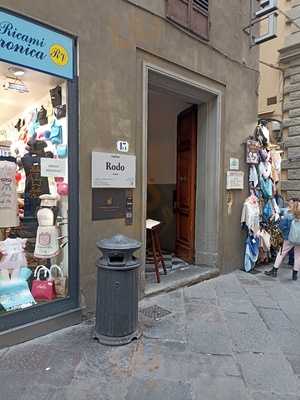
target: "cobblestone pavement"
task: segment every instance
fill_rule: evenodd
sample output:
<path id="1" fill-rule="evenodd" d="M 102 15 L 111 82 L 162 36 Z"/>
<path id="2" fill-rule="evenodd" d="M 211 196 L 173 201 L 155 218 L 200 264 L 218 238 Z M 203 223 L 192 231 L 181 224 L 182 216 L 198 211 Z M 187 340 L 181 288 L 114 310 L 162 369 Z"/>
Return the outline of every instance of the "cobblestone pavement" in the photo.
<path id="1" fill-rule="evenodd" d="M 300 282 L 291 282 L 291 271 L 287 268 L 281 268 L 278 279 L 266 277 L 262 274 L 250 275 L 240 271 L 170 293 L 144 300 L 141 304 L 141 320 L 144 332 L 142 339 L 127 346 L 111 348 L 100 345 L 92 339 L 93 321 L 88 322 L 0 352 L 0 400 L 210 400 L 300 400 Z"/>

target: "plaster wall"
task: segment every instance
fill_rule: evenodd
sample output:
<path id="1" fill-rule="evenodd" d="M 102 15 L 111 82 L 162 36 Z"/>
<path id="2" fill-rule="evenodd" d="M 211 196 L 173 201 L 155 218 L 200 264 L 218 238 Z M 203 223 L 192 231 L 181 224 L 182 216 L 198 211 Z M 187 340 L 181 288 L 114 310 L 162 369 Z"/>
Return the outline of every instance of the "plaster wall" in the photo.
<path id="1" fill-rule="evenodd" d="M 247 36 L 243 34 L 242 28 L 248 24 L 248 2 L 232 0 L 211 2 L 210 18 L 211 22 L 210 42 L 206 43 L 185 32 L 154 13 L 150 13 L 123 0 L 98 1 L 94 0 L 68 0 L 68 8 L 63 8 L 61 0 L 39 0 L 0 0 L 0 5 L 42 21 L 78 36 L 79 52 L 79 85 L 80 113 L 79 117 L 80 155 L 80 272 L 82 293 L 89 308 L 93 309 L 95 302 L 95 285 L 96 273 L 95 262 L 97 255 L 95 240 L 119 232 L 135 238 L 141 238 L 142 194 L 142 162 L 143 158 L 141 134 L 143 127 L 143 62 L 148 59 L 180 74 L 222 89 L 221 152 L 221 162 L 222 177 L 220 187 L 213 188 L 220 198 L 220 212 L 221 228 L 217 263 L 223 272 L 228 272 L 240 266 L 243 258 L 243 238 L 239 226 L 242 203 L 247 194 L 247 190 L 233 193 L 232 213 L 227 209 L 227 194 L 224 188 L 225 172 L 228 168 L 230 156 L 240 158 L 241 169 L 245 170 L 243 141 L 252 131 L 256 122 L 258 73 L 257 68 L 257 49 L 249 49 Z M 129 141 L 130 153 L 137 154 L 137 188 L 134 192 L 134 224 L 126 227 L 123 220 L 91 222 L 91 151 L 96 150 L 116 152 L 116 141 L 122 139 Z"/>
<path id="2" fill-rule="evenodd" d="M 176 97 L 162 93 L 151 91 L 149 92 L 148 114 L 148 184 L 176 184 L 176 164 L 177 142 L 177 117 L 180 112 L 189 107 L 189 105 Z"/>
<path id="3" fill-rule="evenodd" d="M 147 217 L 163 222 L 161 229 L 160 238 L 162 249 L 172 253 L 175 250 L 176 226 L 173 199 L 173 194 L 176 189 L 177 135 L 177 117 L 179 113 L 191 105 L 174 95 L 170 95 L 160 91 L 160 93 L 150 90 L 148 100 L 148 121 L 147 160 Z"/>

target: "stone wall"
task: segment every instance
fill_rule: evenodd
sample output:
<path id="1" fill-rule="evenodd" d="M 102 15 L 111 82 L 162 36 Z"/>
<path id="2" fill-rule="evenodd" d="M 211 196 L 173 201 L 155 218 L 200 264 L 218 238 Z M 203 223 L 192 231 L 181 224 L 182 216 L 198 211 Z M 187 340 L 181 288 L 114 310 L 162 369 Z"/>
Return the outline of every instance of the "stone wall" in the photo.
<path id="1" fill-rule="evenodd" d="M 282 190 L 286 193 L 288 198 L 296 197 L 300 197 L 300 29 L 296 26 L 300 24 L 300 5 L 298 0 L 291 3 L 291 8 L 288 12 L 289 18 L 296 23 L 292 24 L 293 28 L 293 32 L 286 37 L 284 45 L 280 52 L 280 61 L 285 68 L 284 75 L 284 100 L 283 104 L 284 118 L 283 125 L 284 133 L 283 138 L 285 149 L 285 159 L 283 163 L 284 178 L 282 182 Z"/>

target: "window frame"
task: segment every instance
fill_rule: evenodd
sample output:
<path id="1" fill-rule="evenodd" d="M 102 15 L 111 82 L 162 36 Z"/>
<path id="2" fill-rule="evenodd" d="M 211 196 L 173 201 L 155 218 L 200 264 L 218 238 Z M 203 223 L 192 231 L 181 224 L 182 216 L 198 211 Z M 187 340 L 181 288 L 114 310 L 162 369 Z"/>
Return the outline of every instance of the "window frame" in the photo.
<path id="1" fill-rule="evenodd" d="M 168 20 L 169 20 L 187 30 L 198 37 L 205 40 L 205 41 L 209 41 L 210 25 L 210 2 L 211 1 L 207 0 L 207 10 L 197 3 L 203 0 L 167 0 L 166 16 Z M 192 28 L 192 15 L 194 7 L 196 11 L 197 12 L 207 19 L 207 34 L 202 34 Z M 171 14 L 172 7 L 176 7 L 174 2 L 186 3 L 187 9 L 187 21 L 179 21 L 176 17 Z"/>
<path id="2" fill-rule="evenodd" d="M 73 60 L 74 70 L 73 79 L 62 78 L 67 82 L 67 107 L 68 129 L 68 181 L 70 190 L 68 196 L 68 260 L 69 282 L 69 290 L 68 297 L 61 299 L 57 299 L 48 303 L 35 305 L 25 309 L 21 309 L 6 313 L 0 315 L 0 335 L 11 329 L 21 327 L 27 324 L 36 323 L 46 318 L 54 317 L 65 312 L 75 310 L 79 308 L 79 171 L 79 110 L 77 56 L 77 37 L 24 15 L 0 7 L 1 10 L 33 23 L 37 24 L 69 37 L 73 38 Z M 17 65 L 2 58 L 1 61 L 14 65 Z M 34 68 L 25 67 L 34 71 Z M 57 75 L 46 73 L 55 77 Z"/>

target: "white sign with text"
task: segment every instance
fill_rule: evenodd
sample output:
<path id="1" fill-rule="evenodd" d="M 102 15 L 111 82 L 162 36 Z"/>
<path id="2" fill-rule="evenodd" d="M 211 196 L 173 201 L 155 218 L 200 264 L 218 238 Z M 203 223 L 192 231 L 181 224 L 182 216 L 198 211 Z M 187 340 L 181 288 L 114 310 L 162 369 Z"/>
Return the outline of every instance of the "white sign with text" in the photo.
<path id="1" fill-rule="evenodd" d="M 136 156 L 132 155 L 115 154 L 98 152 L 92 152 L 92 188 L 136 188 Z"/>
<path id="2" fill-rule="evenodd" d="M 244 172 L 240 171 L 227 171 L 227 180 L 226 189 L 229 190 L 240 190 L 244 189 Z"/>
<path id="3" fill-rule="evenodd" d="M 64 159 L 43 158 L 42 158 L 40 159 L 41 175 L 43 177 L 65 177 L 66 173 L 66 160 Z"/>

